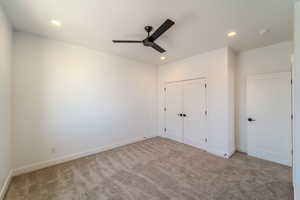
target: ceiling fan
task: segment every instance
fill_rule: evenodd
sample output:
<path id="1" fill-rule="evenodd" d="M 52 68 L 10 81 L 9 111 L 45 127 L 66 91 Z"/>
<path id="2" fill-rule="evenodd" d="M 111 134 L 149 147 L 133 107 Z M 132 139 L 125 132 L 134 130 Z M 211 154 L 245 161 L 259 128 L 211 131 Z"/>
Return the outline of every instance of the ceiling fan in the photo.
<path id="1" fill-rule="evenodd" d="M 153 28 L 152 26 L 146 26 L 145 29 L 148 34 L 148 36 L 143 40 L 142 41 L 138 40 L 113 40 L 113 43 L 143 43 L 144 46 L 151 47 L 161 53 L 163 53 L 167 50 L 165 50 L 157 44 L 155 43 L 155 39 L 156 40 L 172 26 L 176 23 L 169 19 L 168 19 L 150 36 L 150 32 L 154 29 Z"/>

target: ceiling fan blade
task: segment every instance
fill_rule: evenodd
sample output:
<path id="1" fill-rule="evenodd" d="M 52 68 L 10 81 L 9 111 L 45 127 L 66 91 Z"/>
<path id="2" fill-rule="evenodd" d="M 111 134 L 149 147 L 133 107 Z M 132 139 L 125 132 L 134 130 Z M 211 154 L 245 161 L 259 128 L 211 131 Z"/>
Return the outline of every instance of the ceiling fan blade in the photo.
<path id="1" fill-rule="evenodd" d="M 142 41 L 128 40 L 113 40 L 113 43 L 142 43 Z"/>
<path id="2" fill-rule="evenodd" d="M 167 50 L 165 50 L 161 47 L 155 43 L 152 43 L 151 47 L 160 52 L 161 53 L 163 53 Z"/>
<path id="3" fill-rule="evenodd" d="M 154 41 L 164 33 L 172 26 L 176 23 L 172 21 L 173 20 L 167 19 L 149 38 L 151 41 Z"/>

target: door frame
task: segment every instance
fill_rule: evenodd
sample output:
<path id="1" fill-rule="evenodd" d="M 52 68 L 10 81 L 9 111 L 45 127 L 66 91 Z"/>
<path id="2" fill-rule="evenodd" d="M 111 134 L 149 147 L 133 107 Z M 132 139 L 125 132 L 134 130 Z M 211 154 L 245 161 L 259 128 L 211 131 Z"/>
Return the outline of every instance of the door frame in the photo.
<path id="1" fill-rule="evenodd" d="M 291 75 L 292 83 L 291 88 L 292 92 L 291 90 L 292 112 L 292 154 L 293 152 L 292 159 L 292 167 L 293 183 L 295 189 L 296 187 L 295 188 L 296 177 L 296 167 L 295 169 L 296 163 L 295 164 L 296 156 L 296 152 L 294 151 L 295 143 L 295 124 L 294 120 L 295 112 L 295 84 L 294 86 L 295 78 L 295 55 L 293 54 L 292 53 L 290 61 L 291 65 Z"/>
<path id="2" fill-rule="evenodd" d="M 286 71 L 284 72 L 266 73 L 258 74 L 248 75 L 246 81 L 246 116 L 249 117 L 248 104 L 248 91 L 247 93 L 248 87 L 248 80 L 255 79 L 257 80 L 262 79 L 267 77 L 271 77 L 274 78 L 274 76 L 282 74 L 289 73 L 291 78 L 291 87 L 290 85 L 291 93 L 291 100 L 290 98 L 291 104 L 291 111 L 290 109 L 291 117 L 291 121 L 290 119 L 291 125 L 291 133 L 290 131 L 291 138 L 291 142 L 292 158 L 291 167 L 295 166 L 294 165 L 294 161 L 293 152 L 294 148 L 293 139 L 293 83 L 292 85 L 293 77 L 293 73 L 290 71 Z M 249 146 L 248 141 L 249 143 L 249 139 L 248 123 L 247 125 L 246 131 L 247 143 L 247 155 L 249 151 L 248 145 Z"/>
<path id="3" fill-rule="evenodd" d="M 166 102 L 167 89 L 166 89 L 168 84 L 178 83 L 178 84 L 190 81 L 199 80 L 205 80 L 206 87 L 208 84 L 208 80 L 207 77 L 197 77 L 195 78 L 190 78 L 177 80 L 171 81 L 165 81 L 164 84 L 164 98 L 163 107 L 164 105 L 163 112 L 164 123 L 163 125 L 165 130 L 166 126 L 166 122 L 167 120 L 166 111 L 167 107 Z M 207 113 L 208 111 L 208 106 L 207 99 L 208 91 L 207 93 L 208 87 L 205 88 L 205 105 Z M 208 116 L 207 114 L 206 121 L 207 130 L 209 130 L 208 125 Z M 162 137 L 166 137 L 165 136 L 166 131 L 163 131 Z M 184 128 L 183 126 L 183 130 L 184 132 Z"/>

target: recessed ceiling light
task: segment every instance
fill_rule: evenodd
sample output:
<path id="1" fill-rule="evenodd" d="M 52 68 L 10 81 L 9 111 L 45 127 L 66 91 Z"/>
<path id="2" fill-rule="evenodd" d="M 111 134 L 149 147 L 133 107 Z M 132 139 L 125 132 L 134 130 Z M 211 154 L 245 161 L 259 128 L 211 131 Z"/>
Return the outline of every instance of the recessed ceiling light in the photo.
<path id="1" fill-rule="evenodd" d="M 165 60 L 167 58 L 163 56 L 160 57 L 161 60 Z"/>
<path id="2" fill-rule="evenodd" d="M 237 33 L 235 32 L 230 32 L 226 35 L 229 37 L 233 37 L 237 35 Z"/>
<path id="3" fill-rule="evenodd" d="M 60 27 L 61 27 L 62 23 L 60 21 L 53 19 L 52 21 L 51 19 L 51 23 L 53 26 Z"/>

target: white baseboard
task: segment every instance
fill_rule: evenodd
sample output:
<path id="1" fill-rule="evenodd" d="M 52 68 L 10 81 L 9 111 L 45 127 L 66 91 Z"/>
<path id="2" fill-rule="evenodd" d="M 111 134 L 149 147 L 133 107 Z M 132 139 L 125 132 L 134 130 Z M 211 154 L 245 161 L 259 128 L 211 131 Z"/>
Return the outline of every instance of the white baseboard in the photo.
<path id="1" fill-rule="evenodd" d="M 9 187 L 10 182 L 11 182 L 13 176 L 11 175 L 13 175 L 13 171 L 11 170 L 6 178 L 4 183 L 1 189 L 0 194 L 0 200 L 3 200 L 6 194 Z"/>
<path id="2" fill-rule="evenodd" d="M 229 152 L 222 151 L 218 149 L 214 148 L 210 148 L 206 150 L 208 152 L 215 155 L 228 159 L 237 151 L 235 149 Z"/>
<path id="3" fill-rule="evenodd" d="M 233 150 L 229 152 L 226 158 L 229 158 L 238 150 L 234 149 Z"/>
<path id="4" fill-rule="evenodd" d="M 229 158 L 228 155 L 230 155 L 226 152 L 220 150 L 216 148 L 209 147 L 206 149 L 204 150 L 207 151 L 207 152 L 215 155 L 218 156 L 225 158 Z"/>
<path id="5" fill-rule="evenodd" d="M 87 151 L 74 154 L 61 157 L 50 160 L 40 162 L 29 165 L 22 167 L 14 169 L 12 175 L 16 176 L 34 171 L 52 166 L 70 161 L 77 159 L 95 154 L 118 147 L 133 143 L 147 139 L 152 138 L 157 136 L 158 135 L 154 135 L 150 136 L 145 136 L 132 139 L 125 140 L 111 145 L 101 147 L 93 149 Z"/>

